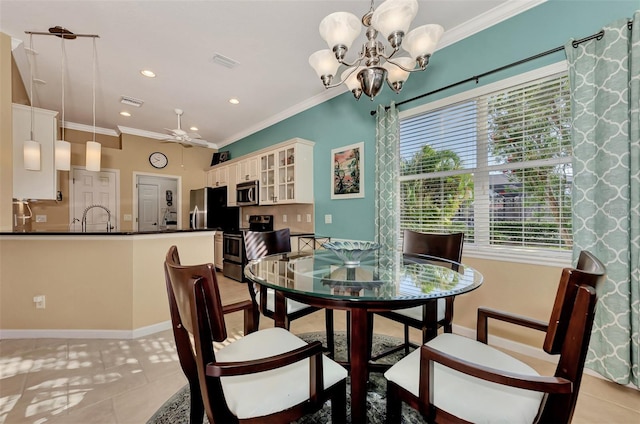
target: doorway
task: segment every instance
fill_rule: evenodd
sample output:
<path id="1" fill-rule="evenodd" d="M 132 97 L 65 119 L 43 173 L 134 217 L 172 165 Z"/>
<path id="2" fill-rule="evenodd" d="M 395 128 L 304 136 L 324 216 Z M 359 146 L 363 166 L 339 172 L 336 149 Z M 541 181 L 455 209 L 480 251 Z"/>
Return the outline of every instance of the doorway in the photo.
<path id="1" fill-rule="evenodd" d="M 133 209 L 135 215 L 134 224 L 134 230 L 142 232 L 147 231 L 155 231 L 176 230 L 181 228 L 180 221 L 180 177 L 161 176 L 152 174 L 146 174 L 136 173 L 135 176 L 134 202 Z"/>
<path id="2" fill-rule="evenodd" d="M 70 213 L 70 220 L 69 227 L 70 231 L 81 231 L 83 217 L 86 221 L 86 232 L 98 232 L 107 231 L 107 224 L 110 231 L 119 231 L 119 170 L 113 169 L 105 169 L 98 172 L 90 171 L 80 167 L 73 167 L 70 173 L 70 197 L 69 201 Z M 89 206 L 100 206 L 93 208 Z"/>

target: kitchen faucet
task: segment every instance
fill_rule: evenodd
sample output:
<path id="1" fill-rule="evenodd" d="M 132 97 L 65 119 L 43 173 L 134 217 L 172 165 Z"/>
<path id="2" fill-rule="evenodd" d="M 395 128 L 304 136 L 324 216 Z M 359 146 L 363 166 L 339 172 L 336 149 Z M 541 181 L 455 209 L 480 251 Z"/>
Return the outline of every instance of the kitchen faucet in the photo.
<path id="1" fill-rule="evenodd" d="M 111 224 L 111 213 L 109 209 L 102 205 L 94 204 L 96 205 L 91 205 L 86 208 L 83 212 L 81 223 L 81 226 L 82 232 L 86 232 L 86 219 L 88 211 L 93 208 L 101 208 L 105 210 L 107 212 L 108 216 L 107 228 L 107 232 L 111 232 L 112 227 Z"/>

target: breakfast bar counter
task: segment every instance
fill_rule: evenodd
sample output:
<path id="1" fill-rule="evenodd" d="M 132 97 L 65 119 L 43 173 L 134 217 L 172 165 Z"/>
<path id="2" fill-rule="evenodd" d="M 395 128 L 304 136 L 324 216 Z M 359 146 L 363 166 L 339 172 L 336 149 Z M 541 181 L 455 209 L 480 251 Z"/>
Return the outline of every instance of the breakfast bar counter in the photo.
<path id="1" fill-rule="evenodd" d="M 214 231 L 167 231 L 147 233 L 132 232 L 124 233 L 74 233 L 54 232 L 0 233 L 0 338 L 51 337 L 137 337 L 169 327 L 170 320 L 164 276 L 163 263 L 167 251 L 171 245 L 176 245 L 190 263 L 214 262 Z M 38 296 L 45 296 L 44 308 L 37 308 L 33 299 Z"/>

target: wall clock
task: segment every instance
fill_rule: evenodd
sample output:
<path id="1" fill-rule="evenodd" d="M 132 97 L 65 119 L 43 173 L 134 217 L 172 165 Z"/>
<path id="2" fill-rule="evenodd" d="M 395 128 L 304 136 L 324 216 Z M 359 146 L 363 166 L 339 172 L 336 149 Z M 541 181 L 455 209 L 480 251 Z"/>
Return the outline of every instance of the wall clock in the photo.
<path id="1" fill-rule="evenodd" d="M 168 159 L 166 155 L 160 152 L 153 152 L 149 157 L 149 161 L 150 163 L 154 168 L 161 169 L 167 166 L 168 162 Z"/>

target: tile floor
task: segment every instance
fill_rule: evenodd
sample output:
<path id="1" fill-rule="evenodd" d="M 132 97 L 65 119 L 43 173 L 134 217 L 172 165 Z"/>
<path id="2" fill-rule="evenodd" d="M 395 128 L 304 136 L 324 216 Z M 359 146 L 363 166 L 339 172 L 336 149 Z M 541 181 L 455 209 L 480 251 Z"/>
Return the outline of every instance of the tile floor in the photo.
<path id="1" fill-rule="evenodd" d="M 171 331 L 164 331 L 150 336 L 132 340 L 26 339 L 0 341 L 0 424 L 45 423 L 102 424 L 144 424 L 160 405 L 186 383 L 178 362 Z M 586 375 L 583 381 L 580 395 L 573 423 L 640 423 L 640 391 L 624 387 Z M 318 312 L 307 317 L 294 321 L 291 330 L 297 333 L 324 330 L 324 312 Z M 223 298 L 230 302 L 246 297 L 246 288 L 233 281 L 221 278 Z M 376 332 L 394 335 L 401 334 L 401 326 L 381 318 L 376 320 Z M 242 328 L 242 314 L 232 314 L 227 322 L 231 338 L 238 337 Z M 521 357 L 542 373 L 553 373 L 553 366 L 547 362 Z M 344 313 L 336 313 L 336 330 L 344 330 Z M 273 321 L 263 318 L 260 327 L 271 326 Z"/>

